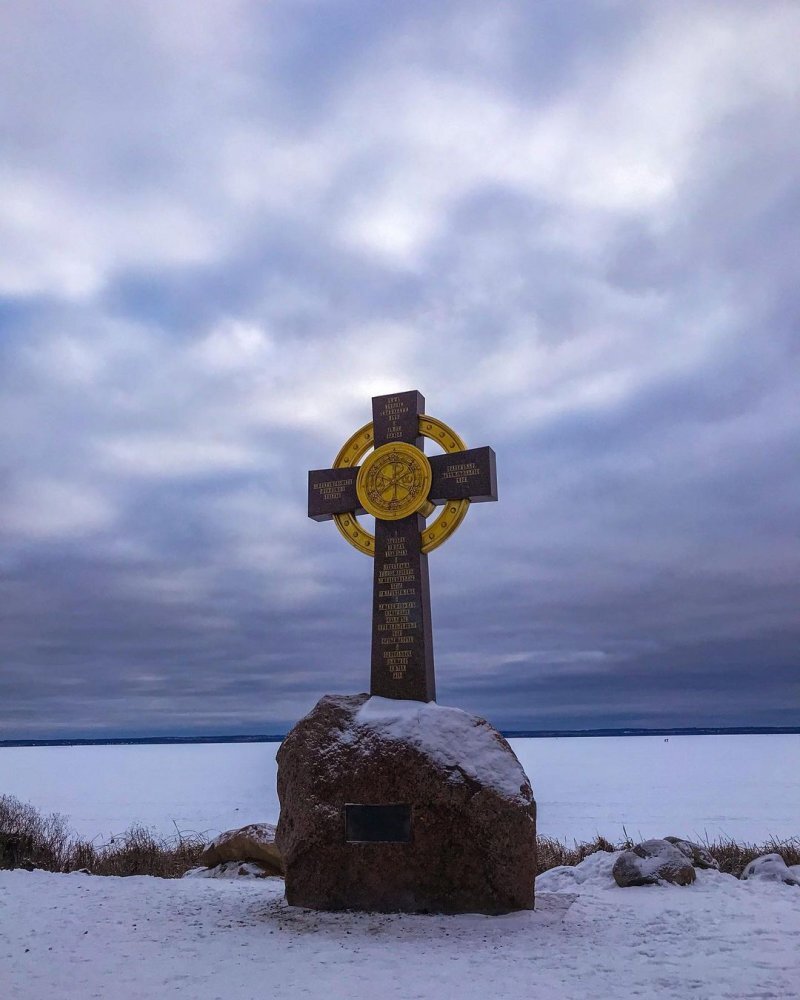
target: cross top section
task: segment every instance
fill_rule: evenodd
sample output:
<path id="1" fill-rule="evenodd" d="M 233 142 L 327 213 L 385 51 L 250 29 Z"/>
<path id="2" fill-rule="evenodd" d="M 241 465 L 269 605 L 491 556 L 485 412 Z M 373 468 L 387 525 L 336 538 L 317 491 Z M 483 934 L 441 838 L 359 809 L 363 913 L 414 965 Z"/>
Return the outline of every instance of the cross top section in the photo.
<path id="1" fill-rule="evenodd" d="M 427 701 L 435 700 L 435 688 L 427 553 L 442 544 L 462 522 L 471 503 L 497 500 L 495 453 L 488 447 L 469 449 L 450 427 L 424 413 L 424 397 L 417 391 L 373 397 L 373 420 L 356 431 L 343 445 L 330 469 L 309 471 L 308 516 L 317 521 L 333 519 L 339 531 L 352 546 L 375 558 L 374 572 L 371 695 Z M 438 443 L 446 453 L 427 457 L 423 450 L 425 437 Z M 358 515 L 368 513 L 375 517 L 375 535 L 359 524 Z M 443 508 L 430 525 L 425 522 L 439 507 Z"/>

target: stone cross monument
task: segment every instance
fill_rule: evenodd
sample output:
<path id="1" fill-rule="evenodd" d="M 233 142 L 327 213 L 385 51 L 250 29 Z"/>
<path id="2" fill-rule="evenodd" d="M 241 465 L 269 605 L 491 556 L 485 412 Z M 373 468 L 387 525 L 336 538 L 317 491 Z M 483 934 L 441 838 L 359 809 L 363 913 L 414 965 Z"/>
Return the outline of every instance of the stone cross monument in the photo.
<path id="1" fill-rule="evenodd" d="M 309 472 L 308 516 L 317 521 L 333 519 L 343 536 L 356 548 L 374 558 L 373 615 L 370 694 L 384 697 L 428 702 L 436 699 L 427 554 L 457 529 L 471 503 L 497 500 L 495 454 L 490 447 L 467 449 L 460 437 L 442 422 L 424 414 L 424 398 L 417 390 L 372 398 L 373 420 L 354 433 L 341 449 L 330 469 Z M 423 453 L 423 439 L 427 437 L 440 445 L 446 453 L 429 457 Z M 375 517 L 375 536 L 360 525 L 356 515 L 368 513 Z M 441 506 L 441 511 L 429 526 L 425 521 Z M 375 450 L 359 465 L 370 448 Z"/>
<path id="2" fill-rule="evenodd" d="M 536 808 L 530 783 L 508 742 L 483 718 L 436 704 L 427 556 L 459 526 L 471 503 L 497 499 L 494 451 L 488 447 L 469 449 L 452 429 L 424 412 L 424 399 L 417 390 L 372 398 L 373 418 L 346 441 L 330 468 L 309 472 L 308 515 L 315 520 L 332 519 L 347 542 L 374 559 L 370 693 L 325 695 L 288 733 L 277 754 L 277 784 L 281 811 L 275 839 L 285 863 L 286 900 L 289 904 L 325 910 L 503 913 L 533 907 L 536 866 Z M 425 437 L 437 443 L 445 453 L 427 457 L 422 448 Z M 357 518 L 364 513 L 375 517 L 374 536 Z"/>

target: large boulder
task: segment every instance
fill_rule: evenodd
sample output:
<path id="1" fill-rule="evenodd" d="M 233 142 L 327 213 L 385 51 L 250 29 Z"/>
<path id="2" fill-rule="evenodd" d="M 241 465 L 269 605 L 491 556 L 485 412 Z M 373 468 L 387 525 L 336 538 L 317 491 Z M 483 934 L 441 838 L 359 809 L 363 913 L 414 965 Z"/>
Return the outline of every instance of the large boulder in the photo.
<path id="1" fill-rule="evenodd" d="M 679 848 L 665 839 L 652 839 L 641 843 L 619 855 L 612 869 L 612 875 L 619 886 L 624 887 L 650 885 L 664 881 L 682 885 L 688 885 L 695 881 L 696 873 L 691 861 Z"/>
<path id="2" fill-rule="evenodd" d="M 533 907 L 536 869 L 535 805 L 529 781 L 507 741 L 483 719 L 434 704 L 356 696 L 326 696 L 290 732 L 278 752 L 278 789 L 281 811 L 276 840 L 286 865 L 286 900 L 293 905 L 329 910 L 503 913 Z M 405 831 L 399 828 L 382 841 L 373 839 L 387 833 L 378 828 L 356 831 L 349 820 L 369 814 L 360 806 L 389 806 L 406 819 Z"/>
<path id="3" fill-rule="evenodd" d="M 786 864 L 782 856 L 777 853 L 771 853 L 756 858 L 747 865 L 740 876 L 742 880 L 754 879 L 759 880 L 781 882 L 788 885 L 800 886 L 800 879 Z"/>
<path id="4" fill-rule="evenodd" d="M 203 851 L 198 859 L 200 864 L 208 868 L 215 867 L 226 862 L 257 862 L 265 869 L 273 874 L 283 874 L 283 861 L 275 842 L 276 826 L 268 823 L 254 823 L 241 828 L 226 831 L 218 835 Z"/>

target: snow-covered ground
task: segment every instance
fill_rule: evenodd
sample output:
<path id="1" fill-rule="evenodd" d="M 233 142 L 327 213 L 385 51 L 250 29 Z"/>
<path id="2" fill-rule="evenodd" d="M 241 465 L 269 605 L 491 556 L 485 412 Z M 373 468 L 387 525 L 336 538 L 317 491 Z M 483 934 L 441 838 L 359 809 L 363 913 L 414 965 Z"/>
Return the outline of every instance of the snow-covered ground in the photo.
<path id="1" fill-rule="evenodd" d="M 5 1000 L 184 997 L 194 1000 L 248 1000 L 252 998 L 465 998 L 576 1000 L 586 998 L 800 998 L 800 887 L 699 871 L 695 885 L 619 889 L 609 874 L 614 855 L 595 855 L 575 869 L 547 871 L 537 882 L 537 910 L 502 917 L 327 914 L 286 907 L 281 880 L 162 880 L 140 877 L 124 879 L 18 871 L 0 872 L 0 999 Z M 539 805 L 539 832 L 567 840 L 621 835 L 623 825 L 633 837 L 725 834 L 746 840 L 796 836 L 800 830 L 800 736 L 701 737 L 516 740 L 513 745 L 532 780 Z M 0 788 L 47 811 L 63 811 L 82 834 L 101 838 L 138 820 L 170 834 L 177 828 L 211 833 L 255 820 L 276 820 L 275 744 L 198 745 L 1 749 Z"/>
<path id="2" fill-rule="evenodd" d="M 517 739 L 511 742 L 532 782 L 537 803 L 539 832 L 566 841 L 592 839 L 598 832 L 613 840 L 622 836 L 623 825 L 635 840 L 672 834 L 699 839 L 724 835 L 749 841 L 797 836 L 800 831 L 800 735 L 669 737 Z M 101 839 L 139 821 L 168 834 L 178 829 L 210 833 L 256 821 L 277 821 L 279 808 L 275 789 L 277 743 L 33 748 L 0 748 L 0 793 L 12 794 L 45 810 L 63 812 L 82 835 Z"/>
<path id="3" fill-rule="evenodd" d="M 194 1000 L 242 1000 L 323 997 L 327 1000 L 392 999 L 567 1000 L 645 998 L 797 998 L 800 994 L 800 888 L 765 882 L 745 882 L 711 871 L 699 871 L 695 885 L 618 889 L 609 874 L 614 855 L 599 855 L 581 865 L 582 882 L 558 869 L 539 878 L 536 910 L 502 917 L 329 914 L 286 907 L 280 880 L 164 880 L 142 877 L 124 879 L 18 871 L 0 873 L 0 994 L 6 1000 L 84 1000 L 113 997 L 117 1000 L 148 1000 L 164 996 Z"/>

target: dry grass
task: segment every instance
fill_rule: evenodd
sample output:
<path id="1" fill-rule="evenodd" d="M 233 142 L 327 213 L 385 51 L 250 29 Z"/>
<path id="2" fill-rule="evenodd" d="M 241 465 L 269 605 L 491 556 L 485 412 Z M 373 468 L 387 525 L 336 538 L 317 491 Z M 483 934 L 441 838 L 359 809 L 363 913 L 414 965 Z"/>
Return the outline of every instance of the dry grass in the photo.
<path id="1" fill-rule="evenodd" d="M 173 838 L 158 837 L 146 827 L 135 825 L 103 845 L 83 840 L 71 833 L 64 818 L 57 814 L 43 815 L 32 807 L 11 796 L 0 795 L 0 869 L 17 867 L 62 872 L 85 870 L 98 875 L 148 875 L 166 878 L 179 878 L 189 869 L 198 865 L 198 858 L 206 842 L 202 836 L 177 833 Z M 719 862 L 722 871 L 738 876 L 752 859 L 768 853 L 780 853 L 788 865 L 800 864 L 800 837 L 783 841 L 771 840 L 761 844 L 739 844 L 731 840 L 703 841 L 704 845 Z M 567 845 L 547 837 L 537 838 L 539 873 L 560 865 L 575 865 L 596 851 L 612 851 L 632 848 L 633 842 L 628 838 L 615 844 L 598 835 L 593 841 Z"/>
<path id="2" fill-rule="evenodd" d="M 756 858 L 765 854 L 776 853 L 782 856 L 788 866 L 800 864 L 800 838 L 795 837 L 780 841 L 774 838 L 761 844 L 739 844 L 731 840 L 716 841 L 705 844 L 714 857 L 720 864 L 721 871 L 729 873 L 738 877 L 749 862 Z"/>
<path id="3" fill-rule="evenodd" d="M 122 834 L 103 844 L 78 838 L 70 831 L 64 818 L 58 814 L 43 815 L 31 806 L 21 802 L 12 796 L 0 795 L 0 868 L 34 868 L 57 872 L 85 870 L 97 875 L 150 875 L 165 878 L 181 877 L 189 868 L 197 867 L 199 854 L 207 842 L 202 836 L 179 834 L 172 838 L 159 837 L 142 825 L 134 825 Z"/>
<path id="4" fill-rule="evenodd" d="M 588 856 L 598 851 L 611 852 L 632 847 L 634 843 L 629 841 L 619 844 L 613 844 L 603 837 L 598 835 L 594 841 L 579 843 L 575 842 L 571 847 L 551 838 L 543 837 L 537 837 L 537 850 L 538 870 L 539 874 L 552 868 L 564 865 L 571 866 L 577 865 Z"/>

